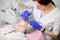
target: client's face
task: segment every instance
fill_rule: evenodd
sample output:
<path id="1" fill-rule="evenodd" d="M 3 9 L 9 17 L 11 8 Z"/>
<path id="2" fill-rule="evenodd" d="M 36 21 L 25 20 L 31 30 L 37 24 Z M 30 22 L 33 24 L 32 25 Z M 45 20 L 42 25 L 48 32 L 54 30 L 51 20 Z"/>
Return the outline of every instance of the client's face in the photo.
<path id="1" fill-rule="evenodd" d="M 19 26 L 17 30 L 24 33 L 27 27 L 28 27 L 28 23 L 22 20 L 18 23 L 18 27 Z"/>

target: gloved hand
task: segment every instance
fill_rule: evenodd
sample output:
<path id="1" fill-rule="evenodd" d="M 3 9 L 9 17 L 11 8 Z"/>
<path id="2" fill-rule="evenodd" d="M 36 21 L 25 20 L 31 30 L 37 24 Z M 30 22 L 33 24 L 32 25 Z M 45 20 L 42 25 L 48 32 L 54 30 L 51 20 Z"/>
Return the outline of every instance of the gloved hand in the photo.
<path id="1" fill-rule="evenodd" d="M 28 21 L 29 19 L 28 15 L 29 17 L 31 13 L 30 14 L 28 10 L 26 10 L 20 15 L 24 21 Z"/>
<path id="2" fill-rule="evenodd" d="M 29 23 L 32 27 L 33 28 L 37 30 L 41 30 L 42 28 L 41 24 L 40 26 L 39 23 L 33 20 L 32 19 Z"/>

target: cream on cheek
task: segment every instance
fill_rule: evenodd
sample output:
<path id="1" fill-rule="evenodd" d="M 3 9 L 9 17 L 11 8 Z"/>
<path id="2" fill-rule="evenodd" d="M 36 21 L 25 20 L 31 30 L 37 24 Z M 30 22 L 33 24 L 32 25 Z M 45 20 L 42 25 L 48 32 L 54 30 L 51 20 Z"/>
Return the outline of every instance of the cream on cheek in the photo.
<path id="1" fill-rule="evenodd" d="M 20 23 L 22 24 L 20 25 L 24 25 L 26 22 L 22 20 Z"/>

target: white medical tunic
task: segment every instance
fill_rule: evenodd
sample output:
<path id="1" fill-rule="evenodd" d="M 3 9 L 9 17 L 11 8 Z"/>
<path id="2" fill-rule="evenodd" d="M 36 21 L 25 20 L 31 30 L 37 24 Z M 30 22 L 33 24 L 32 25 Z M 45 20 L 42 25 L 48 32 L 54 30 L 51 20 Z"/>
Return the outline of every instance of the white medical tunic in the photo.
<path id="1" fill-rule="evenodd" d="M 60 10 L 57 7 L 51 11 L 49 13 L 43 16 L 41 16 L 41 11 L 35 8 L 34 7 L 33 16 L 34 16 L 34 18 L 36 21 L 39 22 L 40 25 L 42 25 L 45 29 L 47 29 L 47 30 L 52 30 L 52 31 L 55 35 L 58 35 L 59 34 L 59 29 L 60 29 Z M 46 40 L 51 40 L 52 38 L 50 36 L 46 35 Z M 53 30 L 52 29 L 53 29 Z"/>

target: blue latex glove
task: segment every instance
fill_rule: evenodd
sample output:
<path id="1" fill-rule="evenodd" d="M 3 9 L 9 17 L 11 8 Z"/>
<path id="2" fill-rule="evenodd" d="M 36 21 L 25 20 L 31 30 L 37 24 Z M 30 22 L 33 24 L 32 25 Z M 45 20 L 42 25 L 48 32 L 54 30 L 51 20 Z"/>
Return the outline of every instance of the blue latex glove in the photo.
<path id="1" fill-rule="evenodd" d="M 29 17 L 27 16 L 30 16 L 31 12 L 30 14 L 28 10 L 26 10 L 20 15 L 24 21 L 29 21 Z"/>
<path id="2" fill-rule="evenodd" d="M 21 16 L 23 20 L 28 22 L 29 21 L 29 17 L 23 16 Z"/>
<path id="3" fill-rule="evenodd" d="M 41 24 L 40 26 L 39 23 L 33 20 L 32 19 L 29 23 L 32 27 L 33 28 L 37 30 L 41 30 L 42 28 Z"/>

